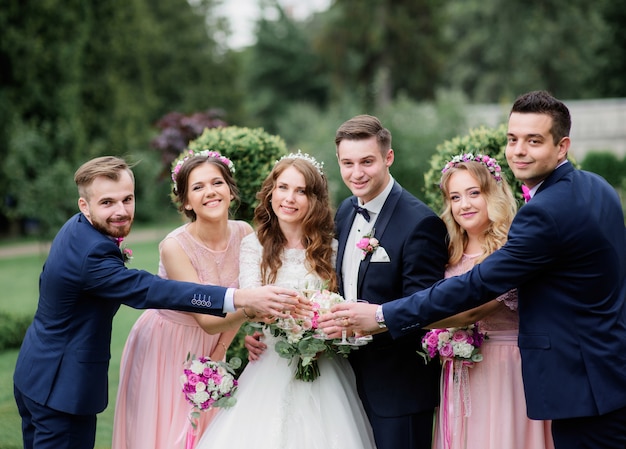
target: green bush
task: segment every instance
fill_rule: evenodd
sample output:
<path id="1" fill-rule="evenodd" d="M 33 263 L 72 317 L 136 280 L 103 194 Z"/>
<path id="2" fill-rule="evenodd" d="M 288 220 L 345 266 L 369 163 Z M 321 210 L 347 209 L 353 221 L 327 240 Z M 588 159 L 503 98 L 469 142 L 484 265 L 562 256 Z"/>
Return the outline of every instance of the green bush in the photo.
<path id="1" fill-rule="evenodd" d="M 609 151 L 595 151 L 587 153 L 581 164 L 583 169 L 589 171 L 596 173 L 604 178 L 614 187 L 619 187 L 626 178 L 626 157 L 624 157 L 622 161 L 613 153 Z"/>
<path id="2" fill-rule="evenodd" d="M 262 183 L 271 170 L 278 159 L 287 153 L 285 142 L 278 136 L 268 134 L 261 128 L 252 129 L 241 127 L 231 126 L 229 127 L 206 129 L 201 136 L 189 143 L 189 149 L 195 152 L 205 150 L 216 151 L 231 159 L 235 166 L 235 176 L 240 192 L 241 204 L 236 214 L 237 218 L 249 221 L 253 218 L 254 209 L 257 203 L 256 194 L 260 189 Z"/>
<path id="3" fill-rule="evenodd" d="M 0 311 L 0 352 L 9 349 L 19 349 L 28 327 L 32 321 L 32 316 L 22 315 L 16 316 L 4 311 Z"/>

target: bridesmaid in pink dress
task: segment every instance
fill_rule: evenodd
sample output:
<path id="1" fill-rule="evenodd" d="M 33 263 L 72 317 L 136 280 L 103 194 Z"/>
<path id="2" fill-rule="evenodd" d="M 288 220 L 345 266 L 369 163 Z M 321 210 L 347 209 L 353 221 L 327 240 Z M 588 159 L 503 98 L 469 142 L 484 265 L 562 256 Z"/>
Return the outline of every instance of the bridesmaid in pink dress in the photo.
<path id="1" fill-rule="evenodd" d="M 180 379 L 188 352 L 197 356 L 207 355 L 216 360 L 224 359 L 227 349 L 240 326 L 246 319 L 245 310 L 240 310 L 224 318 L 165 310 L 147 310 L 139 318 L 129 334 L 121 361 L 120 380 L 115 411 L 112 449 L 168 449 L 185 447 L 191 407 L 183 397 Z M 174 198 L 180 209 L 191 221 L 172 231 L 160 244 L 159 275 L 165 278 L 238 288 L 240 241 L 253 230 L 246 222 L 228 220 L 231 201 L 238 201 L 238 190 L 230 170 L 232 163 L 218 154 L 189 156 L 173 170 Z M 200 435 L 210 422 L 215 411 L 201 413 L 196 435 Z"/>
<path id="2" fill-rule="evenodd" d="M 517 345 L 518 326 L 517 295 L 515 289 L 479 307 L 432 324 L 430 328 L 461 327 L 478 322 L 480 330 L 488 335 L 481 348 L 483 360 L 468 368 L 460 368 L 450 358 L 442 360 L 441 403 L 437 413 L 433 447 L 437 449 L 501 449 L 505 448 L 526 449 L 554 449 L 549 421 L 535 421 L 527 418 L 522 378 L 520 351 Z M 469 158 L 460 157 L 447 164 L 443 171 L 441 186 L 445 207 L 442 217 L 450 235 L 449 252 L 450 256 L 446 277 L 458 275 L 467 271 L 505 243 L 509 226 L 516 212 L 516 204 L 509 186 L 502 178 L 496 160 L 487 157 Z M 468 382 L 463 382 L 462 369 L 466 369 Z"/>

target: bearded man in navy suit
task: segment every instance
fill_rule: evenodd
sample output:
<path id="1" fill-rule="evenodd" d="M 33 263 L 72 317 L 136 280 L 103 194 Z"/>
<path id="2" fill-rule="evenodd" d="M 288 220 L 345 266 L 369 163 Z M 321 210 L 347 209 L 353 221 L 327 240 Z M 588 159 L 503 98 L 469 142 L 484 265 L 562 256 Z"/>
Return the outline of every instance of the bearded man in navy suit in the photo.
<path id="1" fill-rule="evenodd" d="M 375 116 L 359 115 L 345 122 L 338 128 L 335 139 L 338 162 L 343 180 L 354 196 L 344 200 L 336 212 L 336 234 L 338 242 L 337 269 L 340 291 L 347 300 L 367 299 L 370 303 L 381 304 L 395 297 L 405 296 L 428 287 L 443 277 L 447 260 L 446 229 L 441 219 L 421 201 L 402 188 L 391 176 L 390 168 L 394 160 L 391 134 Z M 440 368 L 438 362 L 426 364 L 417 352 L 421 347 L 419 334 L 393 340 L 388 335 L 376 335 L 370 343 L 350 353 L 349 359 L 356 376 L 358 391 L 371 424 L 378 449 L 430 449 L 432 440 L 433 412 L 439 401 L 439 384 Z M 371 251 L 362 251 L 356 244 L 365 237 L 376 239 Z"/>
<path id="2" fill-rule="evenodd" d="M 163 308 L 222 316 L 244 306 L 258 314 L 285 315 L 285 310 L 292 310 L 298 302 L 294 291 L 268 286 L 255 289 L 239 290 L 162 279 L 148 272 L 126 268 L 118 243 L 130 232 L 135 210 L 134 175 L 124 160 L 114 157 L 100 157 L 87 162 L 76 171 L 75 178 L 80 197 L 78 201 L 80 212 L 68 220 L 55 237 L 40 277 L 40 293 L 37 311 L 24 339 L 18 358 L 14 376 L 14 394 L 22 422 L 24 449 L 91 449 L 95 444 L 96 414 L 104 410 L 108 401 L 108 370 L 113 317 L 122 303 L 138 309 Z"/>
<path id="3" fill-rule="evenodd" d="M 518 288 L 520 324 L 518 342 L 521 351 L 523 376 L 528 415 L 531 419 L 552 420 L 552 432 L 556 448 L 621 449 L 626 448 L 626 232 L 622 207 L 616 191 L 599 175 L 575 169 L 567 160 L 571 120 L 568 108 L 544 90 L 521 95 L 513 105 L 509 118 L 506 157 L 513 172 L 530 190 L 531 200 L 520 209 L 510 228 L 507 243 L 466 274 L 445 280 L 428 289 L 382 306 L 357 305 L 339 306 L 319 323 L 329 334 L 338 335 L 338 325 L 376 332 L 386 326 L 393 338 L 402 338 L 440 319 L 480 305 L 513 288 Z"/>

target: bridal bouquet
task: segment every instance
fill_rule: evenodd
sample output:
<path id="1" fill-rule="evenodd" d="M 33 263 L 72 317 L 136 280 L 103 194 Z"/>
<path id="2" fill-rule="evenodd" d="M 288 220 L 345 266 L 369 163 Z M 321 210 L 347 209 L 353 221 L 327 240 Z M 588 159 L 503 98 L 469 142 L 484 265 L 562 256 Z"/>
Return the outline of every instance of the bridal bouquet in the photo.
<path id="1" fill-rule="evenodd" d="M 474 362 L 478 362 L 482 360 L 482 355 L 479 350 L 485 338 L 487 338 L 485 334 L 479 331 L 478 324 L 473 324 L 465 327 L 461 327 L 441 329 L 433 329 L 426 333 L 422 340 L 422 347 L 425 352 L 418 352 L 427 362 L 438 355 L 443 358 L 450 358 L 470 363 Z"/>
<path id="2" fill-rule="evenodd" d="M 317 360 L 322 353 L 331 356 L 338 354 L 345 356 L 354 348 L 347 346 L 334 346 L 318 328 L 317 323 L 320 314 L 328 312 L 333 305 L 345 301 L 341 295 L 325 290 L 320 290 L 311 295 L 313 310 L 313 317 L 298 317 L 278 318 L 273 322 L 268 324 L 248 323 L 248 332 L 252 333 L 260 327 L 266 327 L 273 336 L 277 338 L 275 349 L 280 356 L 290 360 L 290 364 L 294 362 L 297 364 L 295 375 L 296 379 L 309 382 L 314 381 L 320 374 Z"/>

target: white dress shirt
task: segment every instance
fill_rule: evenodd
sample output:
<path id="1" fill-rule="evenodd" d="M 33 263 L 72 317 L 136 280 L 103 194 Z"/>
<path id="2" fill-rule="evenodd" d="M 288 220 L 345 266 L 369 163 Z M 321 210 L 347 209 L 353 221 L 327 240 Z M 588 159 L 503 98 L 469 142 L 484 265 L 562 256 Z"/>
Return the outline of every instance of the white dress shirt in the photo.
<path id="1" fill-rule="evenodd" d="M 379 195 L 367 203 L 362 203 L 358 198 L 358 205 L 368 210 L 371 219 L 368 223 L 360 213 L 356 214 L 349 234 L 347 240 L 342 265 L 343 290 L 344 296 L 347 301 L 357 301 L 357 295 L 358 274 L 360 263 L 362 260 L 362 250 L 355 246 L 361 238 L 371 232 L 373 237 L 373 230 L 375 230 L 375 224 L 381 210 L 394 184 L 394 179 L 390 177 L 389 183 Z"/>

